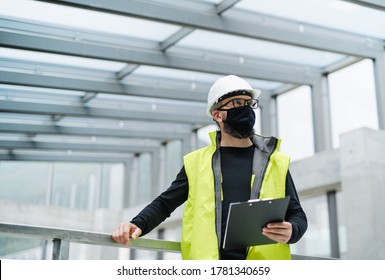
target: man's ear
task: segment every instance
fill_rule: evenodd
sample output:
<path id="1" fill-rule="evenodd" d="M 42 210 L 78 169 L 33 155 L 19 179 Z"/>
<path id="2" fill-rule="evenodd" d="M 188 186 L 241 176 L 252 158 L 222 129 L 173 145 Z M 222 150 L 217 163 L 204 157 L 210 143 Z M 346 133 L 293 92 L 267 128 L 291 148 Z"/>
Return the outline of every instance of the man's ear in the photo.
<path id="1" fill-rule="evenodd" d="M 212 114 L 213 116 L 214 121 L 216 121 L 218 123 L 223 122 L 222 115 L 220 112 L 221 111 L 215 110 L 214 110 Z"/>

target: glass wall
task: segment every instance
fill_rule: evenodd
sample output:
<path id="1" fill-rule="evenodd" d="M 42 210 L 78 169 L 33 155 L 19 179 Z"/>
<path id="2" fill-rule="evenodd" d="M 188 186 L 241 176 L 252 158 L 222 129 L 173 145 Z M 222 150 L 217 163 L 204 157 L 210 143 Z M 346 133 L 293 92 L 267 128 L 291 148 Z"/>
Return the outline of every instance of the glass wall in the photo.
<path id="1" fill-rule="evenodd" d="M 302 86 L 298 88 L 287 92 L 278 96 L 277 101 L 278 136 L 282 139 L 282 142 L 280 150 L 290 155 L 292 161 L 301 159 L 306 157 L 313 156 L 314 152 L 313 124 L 311 107 L 311 91 L 309 86 Z"/>
<path id="2" fill-rule="evenodd" d="M 49 172 L 50 163 L 42 162 L 28 162 L 4 161 L 0 161 L 0 200 L 12 201 L 20 203 L 41 204 L 45 204 L 46 200 Z"/>
<path id="3" fill-rule="evenodd" d="M 116 179 L 116 167 L 123 164 L 78 163 L 29 162 L 11 161 L 2 161 L 0 164 L 0 200 L 12 201 L 19 203 L 47 205 L 53 205 L 68 208 L 91 210 L 101 208 L 109 208 L 111 202 L 108 197 L 110 192 L 117 184 L 122 185 L 124 178 L 123 169 L 120 169 L 120 182 L 110 180 L 111 175 L 113 171 Z"/>
<path id="4" fill-rule="evenodd" d="M 67 163 L 6 161 L 0 162 L 0 200 L 11 201 L 19 203 L 45 205 L 53 205 L 67 208 L 86 209 L 90 210 L 101 208 L 109 208 L 112 202 L 109 199 L 109 190 L 117 187 L 115 184 L 121 185 L 123 180 L 123 169 L 120 169 L 120 174 L 116 174 L 116 167 L 123 164 L 78 163 Z M 115 181 L 110 178 L 113 169 L 115 178 L 121 176 L 120 182 Z"/>
<path id="5" fill-rule="evenodd" d="M 308 219 L 308 229 L 303 238 L 298 243 L 291 246 L 292 253 L 296 254 L 313 256 L 326 257 L 326 258 L 331 257 L 330 232 L 329 217 L 327 199 L 327 195 L 325 194 L 300 200 Z M 340 258 L 342 259 L 346 259 L 347 247 L 347 241 L 345 223 L 345 216 L 343 204 L 343 192 L 336 192 L 337 210 L 338 235 Z"/>
<path id="6" fill-rule="evenodd" d="M 55 165 L 53 177 L 53 187 L 51 199 L 51 203 L 50 204 L 62 207 L 81 209 L 94 209 L 97 198 L 100 185 L 100 168 L 98 164 L 76 164 L 76 165 L 68 163 L 56 163 Z"/>
<path id="7" fill-rule="evenodd" d="M 331 112 L 332 133 L 333 141 L 333 147 L 339 147 L 339 137 L 342 133 L 362 127 L 366 127 L 378 129 L 378 117 L 376 104 L 375 87 L 373 69 L 373 62 L 368 58 L 349 67 L 344 68 L 329 75 L 329 85 Z"/>
<path id="8" fill-rule="evenodd" d="M 291 246 L 292 253 L 296 254 L 313 256 L 326 257 L 330 257 L 331 252 L 330 247 L 329 222 L 328 215 L 327 201 L 326 194 L 322 196 L 317 196 L 301 200 L 302 206 L 307 216 L 308 222 L 308 227 L 307 231 L 303 237 L 298 243 Z"/>
<path id="9" fill-rule="evenodd" d="M 115 209 L 116 204 L 121 205 L 122 196 L 115 196 L 114 192 L 121 192 L 124 180 L 124 171 L 123 164 L 115 163 L 87 163 L 6 161 L 0 161 L 0 204 L 10 211 L 0 211 L 0 221 L 11 223 L 29 223 L 39 225 L 51 226 L 52 219 L 61 219 L 67 228 L 81 229 L 82 225 L 89 225 L 93 220 L 88 218 L 86 212 L 78 212 L 82 210 L 109 209 Z M 39 259 L 44 257 L 44 251 L 39 240 L 0 236 L 0 255 L 7 258 L 28 259 Z M 41 213 L 53 208 L 40 208 L 37 206 L 54 206 L 61 217 L 52 217 L 48 215 L 42 218 Z M 77 212 L 62 211 L 58 209 L 73 209 Z"/>

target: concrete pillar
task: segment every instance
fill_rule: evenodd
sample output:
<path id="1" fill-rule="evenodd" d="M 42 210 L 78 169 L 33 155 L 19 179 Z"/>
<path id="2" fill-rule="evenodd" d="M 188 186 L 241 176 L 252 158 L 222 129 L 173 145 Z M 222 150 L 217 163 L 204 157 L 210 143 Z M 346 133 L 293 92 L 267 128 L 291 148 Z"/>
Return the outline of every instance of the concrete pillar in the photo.
<path id="1" fill-rule="evenodd" d="M 128 198 L 126 195 L 126 199 L 128 202 L 128 204 L 125 204 L 123 208 L 125 208 L 129 206 L 131 207 L 137 205 L 138 203 L 137 199 L 139 186 L 139 155 L 135 155 L 132 162 L 131 168 L 130 170 L 126 169 L 126 178 L 128 178 L 127 184 L 125 186 L 126 193 L 128 193 Z M 127 163 L 126 166 L 128 166 Z"/>
<path id="2" fill-rule="evenodd" d="M 174 140 L 169 142 L 168 141 L 166 148 L 166 159 L 165 166 L 166 164 L 165 181 L 165 186 L 163 186 L 163 190 L 164 190 L 169 187 L 173 180 L 175 180 L 176 176 L 180 170 L 183 165 L 183 144 L 181 140 Z"/>
<path id="3" fill-rule="evenodd" d="M 267 136 L 273 135 L 276 136 L 278 135 L 278 130 L 277 109 L 277 105 L 276 98 L 272 97 L 267 94 L 263 97 L 263 93 L 259 99 L 261 116 L 261 134 Z"/>
<path id="4" fill-rule="evenodd" d="M 123 172 L 120 172 L 119 167 L 115 167 L 111 170 L 110 183 L 109 181 L 110 186 L 109 189 L 111 190 L 109 196 L 109 206 L 111 209 L 115 209 L 119 210 L 133 205 L 134 201 L 134 198 L 132 198 L 132 189 L 133 173 L 132 169 L 134 159 L 127 159 L 124 163 L 124 168 Z M 119 180 L 121 173 L 123 173 L 123 181 Z"/>
<path id="5" fill-rule="evenodd" d="M 317 82 L 312 85 L 312 103 L 313 119 L 314 141 L 314 148 L 316 152 L 327 150 L 332 148 L 332 134 L 331 125 L 330 104 L 330 100 L 327 77 L 320 77 Z"/>
<path id="6" fill-rule="evenodd" d="M 166 159 L 167 161 L 166 154 L 166 143 L 164 143 L 160 146 L 159 151 L 159 175 L 158 179 L 159 181 L 158 186 L 158 190 L 157 191 L 159 195 L 164 189 L 166 184 L 166 182 L 165 181 L 167 169 L 166 168 Z"/>
<path id="7" fill-rule="evenodd" d="M 384 130 L 385 128 L 385 53 L 383 52 L 379 55 L 378 55 L 374 61 L 374 75 L 376 90 L 377 107 L 378 117 L 379 128 Z"/>
<path id="8" fill-rule="evenodd" d="M 362 128 L 341 135 L 340 155 L 342 194 L 343 192 L 343 205 L 348 246 L 346 259 L 385 259 L 385 190 L 385 131 L 378 131 L 367 128 Z"/>
<path id="9" fill-rule="evenodd" d="M 150 174 L 151 178 L 151 182 L 150 186 L 151 190 L 150 195 L 151 195 L 150 200 L 154 197 L 158 195 L 159 195 L 160 183 L 161 185 L 160 176 L 160 170 L 161 172 L 160 163 L 161 158 L 160 151 L 156 150 L 151 153 L 151 169 L 152 169 Z"/>
<path id="10" fill-rule="evenodd" d="M 181 155 L 183 156 L 192 151 L 192 140 L 193 134 L 191 133 L 184 135 L 183 139 L 179 140 L 180 142 L 181 140 Z"/>
<path id="11" fill-rule="evenodd" d="M 138 180 L 138 184 L 136 200 L 138 204 L 147 202 L 154 198 L 153 195 L 153 191 L 152 184 L 153 178 L 151 175 L 153 171 L 152 161 L 152 157 L 151 153 L 143 153 L 139 155 L 138 160 L 138 173 L 139 175 Z"/>

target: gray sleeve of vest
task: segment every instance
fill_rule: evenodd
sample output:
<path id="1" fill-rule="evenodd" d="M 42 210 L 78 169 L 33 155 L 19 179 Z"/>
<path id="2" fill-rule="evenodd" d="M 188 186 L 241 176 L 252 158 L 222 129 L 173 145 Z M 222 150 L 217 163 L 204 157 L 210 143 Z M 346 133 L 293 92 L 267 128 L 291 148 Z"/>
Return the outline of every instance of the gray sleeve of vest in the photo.
<path id="1" fill-rule="evenodd" d="M 183 166 L 176 178 L 168 189 L 162 193 L 149 204 L 136 216 L 130 221 L 139 227 L 142 231 L 142 236 L 150 232 L 162 222 L 171 215 L 172 212 L 186 201 L 188 197 L 188 182 L 187 177 L 184 166 Z"/>

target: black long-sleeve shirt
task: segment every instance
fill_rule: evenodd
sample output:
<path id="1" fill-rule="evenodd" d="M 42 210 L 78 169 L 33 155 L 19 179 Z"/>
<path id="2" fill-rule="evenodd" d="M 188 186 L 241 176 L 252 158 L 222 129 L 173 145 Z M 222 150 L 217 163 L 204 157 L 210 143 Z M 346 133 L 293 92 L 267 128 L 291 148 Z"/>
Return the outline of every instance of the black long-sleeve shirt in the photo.
<path id="1" fill-rule="evenodd" d="M 242 201 L 247 201 L 250 197 L 250 191 L 254 146 L 246 148 L 226 147 L 220 147 L 221 159 L 222 183 L 223 196 L 222 207 L 222 242 L 230 203 Z M 131 222 L 141 228 L 142 232 L 142 236 L 148 233 L 171 215 L 173 211 L 187 200 L 188 196 L 188 179 L 185 170 L 183 166 L 176 178 L 168 189 L 161 194 L 142 210 Z M 292 223 L 292 235 L 288 243 L 295 243 L 302 237 L 307 228 L 307 218 L 300 204 L 293 180 L 289 171 L 286 178 L 286 195 L 290 195 L 290 200 L 285 219 L 285 221 Z M 238 250 L 227 251 L 221 250 L 221 259 L 244 259 L 246 256 L 246 247 Z"/>

